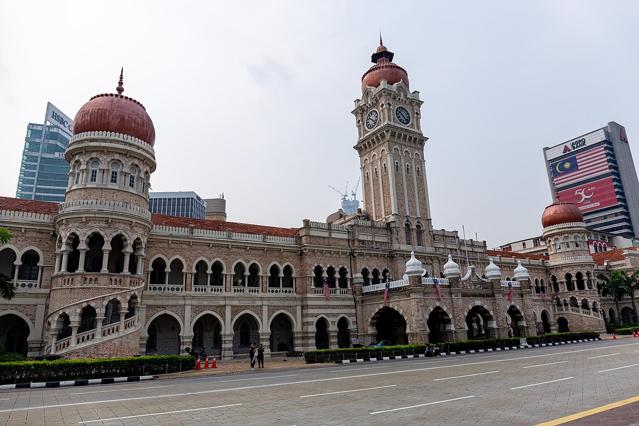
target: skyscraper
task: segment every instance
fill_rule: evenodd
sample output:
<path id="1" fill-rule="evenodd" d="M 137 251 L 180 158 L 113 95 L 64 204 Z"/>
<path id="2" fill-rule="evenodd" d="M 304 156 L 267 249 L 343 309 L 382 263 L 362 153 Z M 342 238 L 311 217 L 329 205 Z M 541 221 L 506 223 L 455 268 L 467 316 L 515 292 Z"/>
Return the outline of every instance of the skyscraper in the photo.
<path id="1" fill-rule="evenodd" d="M 151 192 L 149 195 L 149 209 L 152 213 L 175 216 L 187 217 L 197 219 L 204 219 L 207 205 L 203 199 L 193 191 L 179 191 L 175 192 Z"/>
<path id="2" fill-rule="evenodd" d="M 72 132 L 73 121 L 51 103 L 47 103 L 47 107 L 44 124 L 28 123 L 16 194 L 16 198 L 63 202 L 68 183 L 69 164 L 64 157 L 64 153 L 67 149 Z"/>
<path id="3" fill-rule="evenodd" d="M 628 141 L 624 127 L 615 122 L 610 122 L 606 126 L 549 148 L 543 148 L 550 186 L 554 200 L 575 203 L 584 216 L 588 228 L 608 233 L 630 237 L 639 236 L 639 184 Z"/>

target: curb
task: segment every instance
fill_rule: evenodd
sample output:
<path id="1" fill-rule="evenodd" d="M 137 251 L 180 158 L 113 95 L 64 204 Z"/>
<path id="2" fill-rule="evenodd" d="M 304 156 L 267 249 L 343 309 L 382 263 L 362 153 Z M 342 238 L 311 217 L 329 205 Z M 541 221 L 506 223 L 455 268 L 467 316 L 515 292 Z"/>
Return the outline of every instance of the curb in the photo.
<path id="1" fill-rule="evenodd" d="M 496 351 L 503 351 L 544 347 L 558 346 L 568 344 L 574 344 L 578 343 L 598 341 L 603 340 L 600 338 L 596 339 L 587 339 L 575 341 L 555 342 L 550 343 L 508 347 L 491 349 L 492 348 L 475 350 L 452 352 L 448 354 L 443 351 L 440 355 L 441 357 L 460 355 L 491 352 Z M 416 354 L 414 355 L 406 355 L 388 356 L 367 358 L 349 359 L 335 361 L 336 364 L 342 364 L 359 363 L 373 361 L 379 361 L 403 359 L 418 358 L 425 358 L 425 354 Z"/>
<path id="2" fill-rule="evenodd" d="M 0 385 L 0 390 L 22 389 L 31 388 L 53 388 L 71 386 L 81 386 L 101 384 L 108 384 L 128 382 L 136 382 L 156 379 L 159 376 L 151 375 L 146 375 L 142 376 L 133 376 L 109 378 L 62 381 L 36 382 L 12 384 Z"/>

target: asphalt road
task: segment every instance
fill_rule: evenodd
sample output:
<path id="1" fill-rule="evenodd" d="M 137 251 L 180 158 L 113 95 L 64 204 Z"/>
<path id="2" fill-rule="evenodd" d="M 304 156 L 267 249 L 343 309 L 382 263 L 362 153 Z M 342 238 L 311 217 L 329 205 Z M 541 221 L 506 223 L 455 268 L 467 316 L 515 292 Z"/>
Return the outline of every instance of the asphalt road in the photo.
<path id="1" fill-rule="evenodd" d="M 267 425 L 390 424 L 439 424 L 446 425 L 505 424 L 528 425 L 557 418 L 639 394 L 639 339 L 623 339 L 499 353 L 487 353 L 444 358 L 371 362 L 321 368 L 249 373 L 240 375 L 184 378 L 95 386 L 8 391 L 0 393 L 0 424 L 13 425 L 118 425 L 163 425 L 256 424 Z"/>

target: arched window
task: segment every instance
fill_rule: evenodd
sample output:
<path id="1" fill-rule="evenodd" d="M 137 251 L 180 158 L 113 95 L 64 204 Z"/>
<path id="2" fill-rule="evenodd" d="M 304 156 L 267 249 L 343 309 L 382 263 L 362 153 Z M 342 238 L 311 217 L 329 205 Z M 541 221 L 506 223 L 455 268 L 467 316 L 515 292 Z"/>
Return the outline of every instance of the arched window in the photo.
<path id="1" fill-rule="evenodd" d="M 290 265 L 286 265 L 283 269 L 282 287 L 289 288 L 293 288 L 294 284 L 293 271 L 292 267 Z"/>
<path id="2" fill-rule="evenodd" d="M 366 286 L 370 285 L 370 274 L 368 269 L 367 268 L 363 268 L 361 272 L 361 273 L 363 280 L 363 285 Z"/>
<path id="3" fill-rule="evenodd" d="M 107 265 L 108 272 L 113 273 L 122 273 L 124 269 L 124 249 L 126 242 L 124 238 L 120 233 L 112 238 L 110 245 L 111 249 L 109 252 Z"/>
<path id="4" fill-rule="evenodd" d="M 565 282 L 567 291 L 574 291 L 575 289 L 575 287 L 572 275 L 573 274 L 567 273 L 565 275 Z"/>
<path id="5" fill-rule="evenodd" d="M 170 270 L 168 280 L 168 284 L 179 285 L 183 284 L 184 280 L 184 273 L 183 275 L 184 267 L 182 261 L 176 258 L 169 264 Z"/>
<path id="6" fill-rule="evenodd" d="M 540 282 L 540 290 L 542 294 L 545 294 L 546 292 L 545 284 L 544 279 L 541 279 Z"/>
<path id="7" fill-rule="evenodd" d="M 252 263 L 249 267 L 249 277 L 248 286 L 253 287 L 259 287 L 260 285 L 260 281 L 259 276 L 260 270 L 259 266 L 255 263 Z"/>
<path id="8" fill-rule="evenodd" d="M 380 284 L 381 282 L 380 273 L 378 269 L 376 268 L 374 268 L 372 272 L 372 284 Z"/>
<path id="9" fill-rule="evenodd" d="M 589 303 L 587 299 L 583 298 L 581 302 L 581 308 L 586 310 L 590 309 Z"/>
<path id="10" fill-rule="evenodd" d="M 22 255 L 21 260 L 22 264 L 19 266 L 18 277 L 19 280 L 23 280 L 34 281 L 38 280 L 39 276 L 39 270 L 38 263 L 40 260 L 38 253 L 33 250 L 29 250 Z"/>
<path id="11" fill-rule="evenodd" d="M 585 283 L 583 278 L 583 274 L 581 272 L 577 272 L 575 277 L 576 279 L 576 285 L 578 290 L 585 290 Z"/>
<path id="12" fill-rule="evenodd" d="M 201 260 L 197 262 L 195 268 L 195 272 L 193 276 L 193 284 L 203 286 L 208 284 L 208 266 L 205 260 Z"/>
<path id="13" fill-rule="evenodd" d="M 91 183 L 95 183 L 97 182 L 98 172 L 99 166 L 100 164 L 98 160 L 92 160 L 90 164 L 90 179 L 89 179 Z"/>
<path id="14" fill-rule="evenodd" d="M 76 163 L 74 167 L 74 185 L 76 185 L 79 183 L 80 177 L 80 164 L 78 163 Z"/>
<path id="15" fill-rule="evenodd" d="M 269 287 L 281 287 L 280 271 L 279 267 L 275 264 L 270 267 L 269 272 Z"/>
<path id="16" fill-rule="evenodd" d="M 131 166 L 129 172 L 129 179 L 128 186 L 131 188 L 135 189 L 136 185 L 136 181 L 139 171 L 137 167 L 135 166 Z"/>
<path id="17" fill-rule="evenodd" d="M 161 258 L 157 258 L 152 262 L 151 267 L 150 280 L 150 284 L 165 284 L 167 275 L 166 274 L 166 262 Z"/>
<path id="18" fill-rule="evenodd" d="M 422 246 L 423 244 L 423 239 L 422 241 L 423 235 L 422 228 L 420 224 L 417 224 L 415 228 L 416 244 L 418 246 Z"/>
<path id="19" fill-rule="evenodd" d="M 219 261 L 215 261 L 211 267 L 212 272 L 211 275 L 211 285 L 216 286 L 224 286 L 224 269 L 223 264 Z"/>
<path id="20" fill-rule="evenodd" d="M 101 234 L 96 232 L 92 234 L 88 240 L 88 251 L 85 257 L 85 263 L 84 268 L 86 272 L 100 272 L 102 268 L 103 258 L 103 253 L 104 239 Z"/>
<path id="21" fill-rule="evenodd" d="M 244 264 L 240 262 L 235 265 L 234 269 L 233 282 L 233 286 L 242 286 L 242 287 L 246 286 L 246 274 L 245 276 L 246 270 Z"/>
<path id="22" fill-rule="evenodd" d="M 317 264 L 314 268 L 313 273 L 313 279 L 314 287 L 319 288 L 323 287 L 323 270 L 322 266 L 318 265 Z"/>
<path id="23" fill-rule="evenodd" d="M 385 282 L 388 280 L 390 280 L 390 273 L 388 269 L 383 269 L 382 274 L 382 281 Z"/>
<path id="24" fill-rule="evenodd" d="M 118 178 L 119 172 L 121 168 L 119 163 L 115 162 L 111 163 L 110 183 L 113 184 L 117 184 L 118 182 Z"/>
<path id="25" fill-rule="evenodd" d="M 405 226 L 405 234 L 406 244 L 408 245 L 412 245 L 412 231 L 410 223 L 406 223 Z"/>
<path id="26" fill-rule="evenodd" d="M 571 298 L 570 296 L 570 302 L 569 302 L 571 307 L 579 307 L 579 305 L 578 301 L 576 297 L 572 296 Z"/>
<path id="27" fill-rule="evenodd" d="M 536 294 L 539 294 L 540 292 L 539 279 L 537 278 L 535 278 L 534 285 L 534 289 Z"/>
<path id="28" fill-rule="evenodd" d="M 336 286 L 336 271 L 334 267 L 333 266 L 329 266 L 326 270 L 328 287 L 329 286 L 331 288 L 335 288 Z"/>
<path id="29" fill-rule="evenodd" d="M 344 267 L 340 267 L 338 273 L 339 277 L 338 278 L 338 284 L 339 288 L 348 288 L 348 272 L 346 268 Z"/>
<path id="30" fill-rule="evenodd" d="M 553 291 L 557 293 L 560 291 L 558 281 L 555 275 L 552 275 L 551 278 L 551 284 Z"/>

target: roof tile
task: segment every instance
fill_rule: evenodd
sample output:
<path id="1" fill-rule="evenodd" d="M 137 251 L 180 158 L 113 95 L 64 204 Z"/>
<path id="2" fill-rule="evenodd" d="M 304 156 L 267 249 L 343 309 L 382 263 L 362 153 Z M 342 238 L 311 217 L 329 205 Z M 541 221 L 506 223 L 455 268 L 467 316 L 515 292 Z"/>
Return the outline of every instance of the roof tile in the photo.
<path id="1" fill-rule="evenodd" d="M 298 228 L 284 228 L 260 225 L 231 222 L 225 221 L 196 219 L 184 217 L 168 216 L 167 215 L 153 214 L 152 221 L 154 225 L 159 225 L 179 227 L 187 227 L 192 226 L 197 229 L 201 229 L 244 233 L 266 235 L 284 237 L 293 237 L 298 233 Z"/>
<path id="2" fill-rule="evenodd" d="M 0 210 L 36 213 L 45 214 L 56 214 L 59 210 L 59 204 L 54 202 L 30 200 L 7 197 L 0 197 Z"/>

